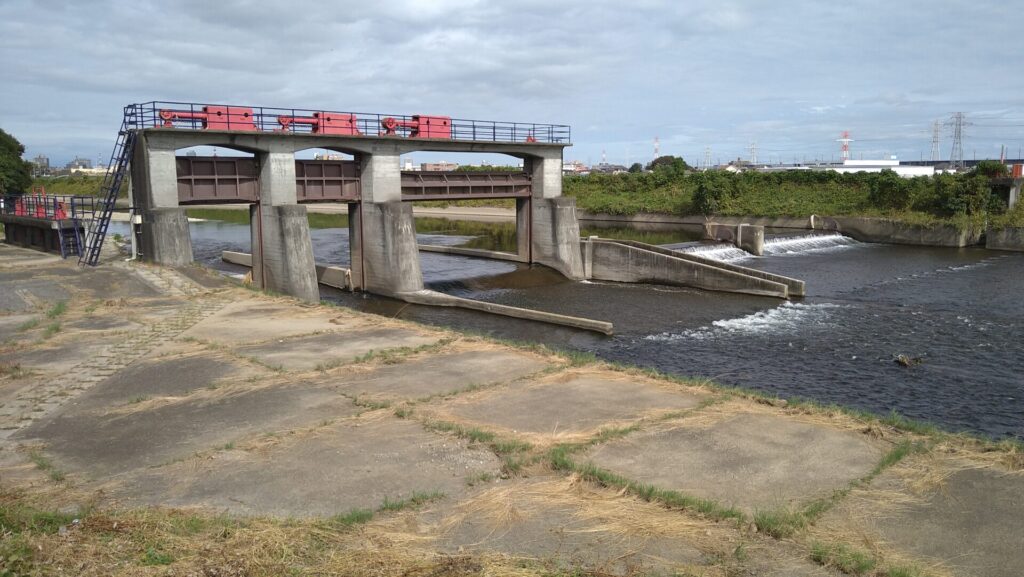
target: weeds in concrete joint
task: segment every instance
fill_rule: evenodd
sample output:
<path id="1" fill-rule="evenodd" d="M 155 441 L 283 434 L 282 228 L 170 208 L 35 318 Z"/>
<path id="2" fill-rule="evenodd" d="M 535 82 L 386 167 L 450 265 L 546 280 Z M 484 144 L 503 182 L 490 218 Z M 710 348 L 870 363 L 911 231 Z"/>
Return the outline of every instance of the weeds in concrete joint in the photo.
<path id="1" fill-rule="evenodd" d="M 418 507 L 429 502 L 438 500 L 444 498 L 445 494 L 439 491 L 425 492 L 414 491 L 408 498 L 400 499 L 392 499 L 386 496 L 383 502 L 378 508 L 378 512 L 391 512 L 400 511 L 405 509 Z"/>
<path id="2" fill-rule="evenodd" d="M 41 318 L 33 318 L 24 322 L 17 327 L 17 332 L 25 332 L 32 329 L 36 328 L 41 322 Z"/>
<path id="3" fill-rule="evenodd" d="M 560 452 L 556 449 L 551 454 L 552 465 L 558 470 L 575 473 L 585 480 L 603 486 L 623 490 L 645 501 L 657 503 L 669 508 L 694 511 L 714 520 L 734 519 L 741 522 L 745 517 L 743 513 L 735 508 L 723 506 L 712 500 L 694 497 L 672 490 L 662 489 L 650 484 L 638 482 L 601 468 L 592 463 L 578 464 L 572 459 L 569 452 Z"/>
<path id="4" fill-rule="evenodd" d="M 59 301 L 46 311 L 45 315 L 49 319 L 54 319 L 64 314 L 67 309 L 67 305 L 66 301 Z"/>
<path id="5" fill-rule="evenodd" d="M 808 525 L 808 518 L 803 511 L 797 511 L 786 508 L 755 511 L 754 522 L 757 531 L 775 538 L 788 538 Z"/>
<path id="6" fill-rule="evenodd" d="M 871 472 L 864 476 L 851 482 L 848 486 L 835 490 L 830 496 L 814 500 L 799 510 L 793 510 L 786 508 L 756 512 L 754 519 L 755 525 L 759 531 L 776 538 L 788 537 L 812 524 L 822 515 L 831 509 L 851 492 L 854 488 L 866 485 L 884 471 L 911 454 L 926 452 L 928 448 L 924 443 L 903 440 L 887 452 Z"/>
<path id="7" fill-rule="evenodd" d="M 48 474 L 49 478 L 53 481 L 58 483 L 64 481 L 66 477 L 64 473 L 56 467 L 50 459 L 37 450 L 33 450 L 28 453 L 29 460 L 34 463 L 36 468 Z"/>
<path id="8" fill-rule="evenodd" d="M 877 561 L 872 555 L 841 543 L 825 543 L 816 541 L 812 543 L 810 556 L 811 560 L 823 566 L 834 568 L 844 573 L 852 575 L 865 575 L 876 567 Z"/>
<path id="9" fill-rule="evenodd" d="M 10 377 L 13 379 L 20 379 L 31 375 L 33 371 L 23 368 L 19 363 L 8 363 L 0 363 L 0 377 Z"/>
<path id="10" fill-rule="evenodd" d="M 46 340 L 51 338 L 62 330 L 62 325 L 58 322 L 53 322 L 46 326 L 41 337 L 41 340 Z"/>
<path id="11" fill-rule="evenodd" d="M 467 486 L 472 487 L 493 482 L 496 478 L 492 473 L 484 471 L 472 474 L 466 477 L 465 481 Z"/>
<path id="12" fill-rule="evenodd" d="M 379 401 L 356 397 L 352 399 L 353 405 L 370 410 L 377 410 L 390 408 L 392 404 L 390 401 Z"/>
<path id="13" fill-rule="evenodd" d="M 538 458 L 532 457 L 528 454 L 534 447 L 529 443 L 513 439 L 500 439 L 495 433 L 472 427 L 465 427 L 458 424 L 445 421 L 430 421 L 423 424 L 429 430 L 449 433 L 473 443 L 485 445 L 501 459 L 503 477 L 510 477 L 519 475 L 527 465 L 537 462 Z"/>
<path id="14" fill-rule="evenodd" d="M 343 529 L 349 529 L 355 526 L 369 522 L 374 517 L 374 511 L 367 509 L 353 509 L 345 513 L 332 517 L 327 521 L 329 525 Z"/>

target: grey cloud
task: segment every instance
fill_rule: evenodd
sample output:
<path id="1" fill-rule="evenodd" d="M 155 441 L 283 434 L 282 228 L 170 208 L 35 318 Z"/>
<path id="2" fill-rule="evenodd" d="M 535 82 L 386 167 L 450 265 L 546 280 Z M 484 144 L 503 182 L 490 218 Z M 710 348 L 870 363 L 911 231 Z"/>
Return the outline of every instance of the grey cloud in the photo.
<path id="1" fill-rule="evenodd" d="M 658 135 L 664 151 L 697 160 L 707 145 L 722 159 L 743 155 L 752 138 L 765 150 L 829 153 L 840 130 L 849 129 L 866 144 L 914 158 L 929 146 L 928 125 L 955 110 L 988 115 L 990 125 L 1024 116 L 1019 100 L 1024 81 L 1015 71 L 1015 14 L 1004 2 L 953 0 L 940 7 L 928 2 L 784 3 L 745 1 L 594 0 L 487 2 L 480 0 L 406 0 L 359 2 L 221 0 L 56 2 L 5 0 L 0 3 L 0 124 L 25 142 L 31 155 L 42 151 L 59 158 L 110 146 L 121 106 L 131 101 L 162 99 L 228 102 L 395 113 L 435 112 L 459 117 L 569 123 L 577 127 L 571 157 L 598 157 L 604 148 L 612 161 L 634 156 Z M 969 134 L 981 149 L 993 147 L 997 133 L 978 124 Z M 997 137 L 1023 139 L 1010 129 L 1000 129 Z"/>

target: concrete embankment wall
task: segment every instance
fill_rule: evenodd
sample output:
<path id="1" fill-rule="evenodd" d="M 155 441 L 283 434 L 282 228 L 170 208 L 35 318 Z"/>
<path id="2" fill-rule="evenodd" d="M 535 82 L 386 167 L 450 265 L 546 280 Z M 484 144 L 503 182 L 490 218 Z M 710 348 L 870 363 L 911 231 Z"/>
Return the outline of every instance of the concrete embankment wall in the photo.
<path id="1" fill-rule="evenodd" d="M 788 285 L 718 265 L 722 263 L 704 262 L 682 258 L 671 251 L 651 250 L 657 248 L 642 243 L 624 242 L 600 239 L 586 239 L 581 242 L 585 275 L 591 279 L 633 283 L 646 282 L 691 287 L 709 290 L 769 296 L 784 299 L 789 297 Z"/>
<path id="2" fill-rule="evenodd" d="M 595 222 L 618 223 L 633 225 L 652 224 L 671 224 L 702 226 L 710 219 L 700 215 L 677 216 L 653 213 L 640 213 L 633 215 L 614 215 L 602 213 L 589 213 L 585 211 L 578 211 L 578 217 L 581 222 Z M 735 226 L 742 224 L 747 224 L 775 228 L 785 228 L 806 229 L 810 228 L 809 217 L 744 217 L 712 216 L 713 221 L 720 224 Z"/>
<path id="3" fill-rule="evenodd" d="M 832 219 L 837 225 L 838 232 L 864 242 L 950 247 L 960 247 L 980 245 L 985 230 L 979 227 L 960 230 L 956 226 L 943 224 L 929 226 L 906 223 L 878 218 L 854 217 L 836 217 Z"/>
<path id="4" fill-rule="evenodd" d="M 1024 251 L 1024 227 L 1007 227 L 1000 229 L 989 229 L 986 234 L 986 248 L 996 250 Z"/>
<path id="5" fill-rule="evenodd" d="M 924 225 L 913 224 L 873 217 L 824 217 L 820 216 L 802 217 L 738 217 L 712 216 L 713 223 L 718 226 L 733 227 L 745 224 L 774 228 L 785 228 L 823 230 L 834 230 L 862 242 L 900 244 L 927 246 L 956 247 L 975 246 L 981 244 L 986 231 L 979 226 L 962 230 L 953 225 L 946 224 Z M 704 226 L 709 223 L 709 219 L 699 215 L 681 216 L 647 213 L 639 213 L 635 215 L 613 215 L 580 211 L 579 216 L 581 222 L 621 223 L 625 225 L 681 225 Z"/>

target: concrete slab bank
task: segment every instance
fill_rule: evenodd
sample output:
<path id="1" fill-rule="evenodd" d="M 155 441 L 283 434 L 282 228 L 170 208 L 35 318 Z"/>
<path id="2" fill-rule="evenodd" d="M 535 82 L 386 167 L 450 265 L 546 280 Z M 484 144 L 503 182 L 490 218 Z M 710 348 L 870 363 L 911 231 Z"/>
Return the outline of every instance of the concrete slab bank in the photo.
<path id="1" fill-rule="evenodd" d="M 16 574 L 121 575 L 519 575 L 526 577 L 573 575 L 836 576 L 832 559 L 811 553 L 823 544 L 863 552 L 875 566 L 872 574 L 1005 577 L 1019 573 L 1024 460 L 1019 449 L 951 435 L 914 434 L 862 415 L 750 397 L 701 382 L 667 379 L 582 356 L 511 345 L 452 331 L 225 286 L 191 285 L 174 269 L 131 264 L 80 269 L 74 262 L 40 262 L 34 269 L 21 266 L 28 250 L 0 246 L 0 297 L 18 291 L 19 301 L 0 298 L 0 348 L 0 512 L 7 532 L 0 541 L 0 573 L 16 561 Z M 125 278 L 154 285 L 142 292 Z M 48 324 L 56 320 L 61 330 L 46 335 Z M 835 508 L 827 518 L 819 500 Z M 66 307 L 46 315 L 62 299 Z"/>

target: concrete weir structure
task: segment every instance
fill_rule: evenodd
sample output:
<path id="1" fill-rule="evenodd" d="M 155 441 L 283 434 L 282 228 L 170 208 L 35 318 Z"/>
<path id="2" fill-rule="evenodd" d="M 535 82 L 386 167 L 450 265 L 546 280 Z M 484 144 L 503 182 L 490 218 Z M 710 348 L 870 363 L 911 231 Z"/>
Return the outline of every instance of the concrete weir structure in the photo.
<path id="1" fill-rule="evenodd" d="M 237 114 L 236 126 L 219 126 L 204 112 L 167 111 L 158 102 L 141 106 L 142 127 L 137 130 L 132 166 L 134 208 L 141 217 L 137 232 L 143 258 L 164 265 L 183 265 L 193 258 L 174 151 L 197 146 L 216 146 L 254 154 L 256 166 L 256 198 L 245 200 L 251 203 L 253 281 L 257 286 L 312 302 L 319 300 L 316 271 L 305 208 L 297 197 L 295 152 L 316 148 L 352 154 L 358 166 L 358 195 L 341 200 L 349 202 L 352 288 L 398 298 L 424 290 L 411 205 L 412 195 L 404 195 L 400 157 L 418 151 L 498 153 L 523 159 L 530 192 L 528 197 L 517 196 L 518 261 L 548 265 L 572 280 L 584 278 L 574 200 L 562 197 L 562 152 L 568 144 L 568 127 L 453 121 L 447 137 L 425 132 L 410 132 L 408 136 L 378 130 L 394 118 L 361 119 L 346 131 L 303 132 L 294 130 L 294 121 L 285 122 L 263 109 L 226 108 L 228 119 Z M 270 117 L 292 130 L 272 129 Z M 192 119 L 202 116 L 202 126 L 191 120 L 182 127 L 180 118 Z M 311 113 L 310 118 L 321 119 L 332 113 Z"/>

